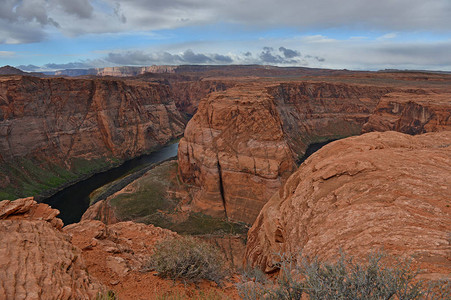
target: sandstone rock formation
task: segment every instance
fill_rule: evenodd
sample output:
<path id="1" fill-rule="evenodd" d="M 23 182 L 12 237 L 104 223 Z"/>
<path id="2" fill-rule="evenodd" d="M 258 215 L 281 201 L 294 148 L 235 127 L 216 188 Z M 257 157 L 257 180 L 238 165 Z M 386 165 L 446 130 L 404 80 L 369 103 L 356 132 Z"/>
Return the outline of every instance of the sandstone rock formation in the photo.
<path id="1" fill-rule="evenodd" d="M 184 121 L 176 107 L 169 90 L 168 86 L 137 81 L 66 79 L 60 78 L 44 79 L 22 76 L 0 78 L 0 151 L 1 185 L 14 187 L 19 191 L 23 190 L 24 182 L 39 180 L 39 170 L 45 169 L 47 173 L 62 174 L 64 169 L 83 173 L 83 169 L 89 169 L 91 161 L 98 159 L 106 165 L 113 160 L 121 160 L 137 156 L 164 144 L 183 133 Z M 21 167 L 25 168 L 30 174 L 25 174 Z M 48 182 L 39 182 L 36 186 Z M 16 167 L 16 172 L 11 170 Z"/>
<path id="2" fill-rule="evenodd" d="M 409 93 L 401 92 L 390 93 L 384 96 L 378 104 L 375 111 L 370 117 L 368 121 L 363 128 L 363 132 L 392 130 L 410 134 L 418 134 L 428 132 L 451 130 L 451 93 L 436 93 L 431 91 L 419 90 L 414 90 Z"/>
<path id="3" fill-rule="evenodd" d="M 412 88 L 411 82 L 400 81 L 396 74 L 355 74 L 351 77 L 304 81 L 296 80 L 277 83 L 260 80 L 247 80 L 223 92 L 212 94 L 201 101 L 197 113 L 188 124 L 179 148 L 179 171 L 184 182 L 192 185 L 191 190 L 194 198 L 193 208 L 215 216 L 223 215 L 235 220 L 252 223 L 263 205 L 282 184 L 293 170 L 294 162 L 299 162 L 310 144 L 319 143 L 359 134 L 363 132 L 392 130 L 412 134 L 449 130 L 451 125 L 451 101 L 448 77 L 426 76 L 433 84 L 419 84 L 420 88 Z M 402 80 L 424 80 L 415 75 L 403 75 Z M 348 83 L 349 78 L 362 83 Z"/>
<path id="4" fill-rule="evenodd" d="M 296 168 L 295 161 L 302 156 L 309 144 L 358 134 L 376 106 L 379 98 L 391 89 L 386 88 L 326 83 L 306 82 L 284 83 L 273 85 L 252 82 L 235 86 L 222 93 L 213 94 L 205 99 L 199 105 L 198 112 L 188 124 L 184 136 L 179 145 L 179 169 L 183 181 L 194 185 L 194 208 L 215 216 L 224 215 L 231 219 L 250 223 L 254 221 L 261 208 L 284 181 Z"/>
<path id="5" fill-rule="evenodd" d="M 164 239 L 173 238 L 177 237 L 177 234 L 169 230 L 149 225 L 131 222 L 122 222 L 111 225 L 106 225 L 99 221 L 88 220 L 73 224 L 64 227 L 64 232 L 68 233 L 72 238 L 73 244 L 83 250 L 83 258 L 85 259 L 89 272 L 107 284 L 111 281 L 119 280 L 132 271 L 139 272 L 143 265 L 147 263 L 156 243 Z"/>
<path id="6" fill-rule="evenodd" d="M 294 82 L 290 83 L 283 83 L 267 87 L 267 92 L 273 97 L 283 125 L 283 131 L 290 146 L 294 153 L 302 156 L 307 148 L 311 144 L 360 134 L 362 127 L 368 120 L 382 96 L 390 92 L 394 88 L 324 82 Z"/>
<path id="7" fill-rule="evenodd" d="M 280 186 L 284 180 L 294 171 L 295 165 L 292 153 L 284 137 L 282 123 L 273 100 L 259 85 L 240 85 L 223 92 L 218 92 L 205 99 L 200 103 L 198 111 L 188 124 L 184 138 L 180 141 L 178 155 L 179 171 L 184 182 L 192 184 L 200 188 L 195 193 L 193 203 L 196 209 L 215 216 L 224 216 L 234 220 L 250 222 L 254 219 L 265 202 Z"/>
<path id="8" fill-rule="evenodd" d="M 451 131 L 412 136 L 396 132 L 370 133 L 333 142 L 323 148 L 307 159 L 287 181 L 283 188 L 271 198 L 262 210 L 249 233 L 246 254 L 248 262 L 269 272 L 276 270 L 277 253 L 302 251 L 304 256 L 316 256 L 323 260 L 336 260 L 340 249 L 354 256 L 362 257 L 372 251 L 382 248 L 389 253 L 411 257 L 429 278 L 449 277 L 450 264 L 451 200 Z"/>
<path id="9" fill-rule="evenodd" d="M 55 217 L 59 212 L 44 204 L 37 204 L 31 197 L 14 201 L 0 201 L 0 299 L 94 299 L 103 286 L 88 274 L 80 250 L 71 244 L 68 236 L 60 231 L 63 222 Z"/>
<path id="10" fill-rule="evenodd" d="M 130 222 L 121 222 L 111 225 L 106 225 L 98 221 L 89 220 L 64 227 L 64 231 L 72 237 L 73 244 L 82 249 L 82 255 L 86 263 L 88 271 L 97 278 L 110 289 L 115 291 L 120 299 L 160 299 L 165 297 L 174 298 L 198 299 L 202 295 L 217 295 L 218 299 L 222 298 L 239 299 L 235 287 L 229 282 L 225 282 L 223 289 L 209 282 L 205 282 L 199 286 L 182 282 L 176 282 L 158 277 L 155 272 L 150 271 L 143 272 L 143 266 L 148 265 L 150 257 L 157 243 L 165 239 L 178 238 L 177 234 L 172 231 L 153 226 Z"/>

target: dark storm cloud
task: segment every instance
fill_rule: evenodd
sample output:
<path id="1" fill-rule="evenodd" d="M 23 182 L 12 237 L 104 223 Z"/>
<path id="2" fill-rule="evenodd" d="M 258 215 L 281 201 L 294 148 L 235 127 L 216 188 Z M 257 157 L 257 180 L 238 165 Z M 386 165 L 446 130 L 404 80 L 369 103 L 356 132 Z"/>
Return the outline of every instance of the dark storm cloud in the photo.
<path id="1" fill-rule="evenodd" d="M 59 0 L 60 5 L 62 6 L 65 12 L 76 15 L 82 19 L 91 18 L 93 14 L 93 8 L 89 1 L 90 0 Z"/>
<path id="2" fill-rule="evenodd" d="M 264 47 L 262 51 L 259 56 L 260 60 L 261 58 L 262 63 L 277 64 L 294 64 L 298 62 L 295 58 L 300 57 L 301 55 L 299 51 L 288 49 L 284 47 L 279 47 L 279 52 L 283 53 L 283 57 L 277 53 L 275 53 L 274 49 L 271 47 Z"/>
<path id="3" fill-rule="evenodd" d="M 300 52 L 295 50 L 284 48 L 286 47 L 281 47 L 280 46 L 279 51 L 283 53 L 285 58 L 291 58 L 298 57 L 300 56 Z"/>
<path id="4" fill-rule="evenodd" d="M 272 64 L 276 64 L 280 63 L 283 59 L 278 55 L 274 55 L 273 52 L 274 49 L 270 47 L 264 47 L 262 52 L 261 52 L 259 56 L 262 62 Z"/>
<path id="5" fill-rule="evenodd" d="M 189 49 L 180 54 L 172 54 L 167 52 L 155 53 L 146 53 L 142 51 L 132 51 L 117 53 L 109 53 L 105 59 L 105 61 L 119 65 L 139 65 L 162 64 L 207 64 L 228 63 L 232 63 L 233 59 L 229 56 L 213 53 L 215 54 L 210 54 L 196 53 L 190 49 Z"/>
<path id="6" fill-rule="evenodd" d="M 131 52 L 121 53 L 109 53 L 105 59 L 106 61 L 114 63 L 120 65 L 145 65 L 153 62 L 153 61 L 150 55 L 146 54 L 141 51 L 129 51 Z"/>
<path id="7" fill-rule="evenodd" d="M 230 56 L 224 55 L 216 54 L 213 56 L 214 60 L 216 60 L 218 62 L 228 63 L 232 63 L 233 61 L 233 60 Z"/>
<path id="8" fill-rule="evenodd" d="M 209 57 L 203 54 L 197 54 L 192 51 L 193 50 L 187 49 L 181 56 L 182 60 L 187 63 L 201 64 L 214 62 L 213 61 L 210 57 Z"/>

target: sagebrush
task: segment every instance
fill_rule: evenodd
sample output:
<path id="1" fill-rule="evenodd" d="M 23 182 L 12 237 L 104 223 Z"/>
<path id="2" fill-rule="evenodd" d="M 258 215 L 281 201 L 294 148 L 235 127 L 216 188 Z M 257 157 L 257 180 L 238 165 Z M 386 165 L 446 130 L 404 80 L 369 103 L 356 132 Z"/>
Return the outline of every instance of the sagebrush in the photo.
<path id="1" fill-rule="evenodd" d="M 449 281 L 441 281 L 430 283 L 426 283 L 415 279 L 417 274 L 407 260 L 396 259 L 392 257 L 386 259 L 387 255 L 380 253 L 371 253 L 365 262 L 357 262 L 352 258 L 342 254 L 336 263 L 329 263 L 321 262 L 316 258 L 311 260 L 304 258 L 297 259 L 291 255 L 280 255 L 280 261 L 278 265 L 280 273 L 276 281 L 271 281 L 255 272 L 244 272 L 242 282 L 237 285 L 240 295 L 244 300 L 259 299 L 299 299 L 303 296 L 308 296 L 308 299 L 371 299 L 397 299 L 401 300 L 414 299 L 451 299 L 451 286 Z"/>
<path id="2" fill-rule="evenodd" d="M 226 274 L 225 269 L 225 263 L 223 257 L 217 249 L 208 243 L 192 237 L 182 237 L 163 241 L 157 244 L 154 253 L 150 258 L 149 262 L 146 268 L 156 270 L 159 276 L 169 278 L 174 280 L 179 279 L 185 280 L 189 282 L 196 282 L 201 279 L 205 279 L 213 281 L 219 284 Z"/>

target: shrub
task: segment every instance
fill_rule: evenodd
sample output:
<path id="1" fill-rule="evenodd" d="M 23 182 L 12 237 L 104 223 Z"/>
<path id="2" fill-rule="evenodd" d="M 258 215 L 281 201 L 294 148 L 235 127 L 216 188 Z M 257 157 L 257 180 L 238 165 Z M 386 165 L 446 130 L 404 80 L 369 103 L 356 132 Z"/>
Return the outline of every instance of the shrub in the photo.
<path id="1" fill-rule="evenodd" d="M 202 279 L 214 281 L 219 284 L 225 275 L 224 266 L 224 260 L 217 249 L 205 242 L 191 237 L 182 237 L 163 241 L 156 245 L 156 249 L 150 260 L 148 267 L 157 271 L 159 276 L 170 278 L 174 280 L 181 279 L 191 282 L 196 282 Z"/>
<path id="2" fill-rule="evenodd" d="M 237 285 L 240 295 L 244 299 L 301 299 L 302 295 L 308 295 L 308 299 L 435 299 L 447 299 L 451 296 L 450 283 L 446 281 L 437 282 L 429 284 L 413 280 L 418 273 L 413 271 L 408 261 L 390 258 L 391 264 L 386 263 L 386 255 L 379 253 L 374 253 L 369 255 L 366 263 L 359 263 L 343 254 L 336 263 L 323 263 L 316 259 L 310 260 L 303 258 L 298 264 L 293 256 L 280 255 L 280 273 L 276 282 L 268 284 L 267 280 L 256 280 L 250 285 L 247 277 L 243 276 L 243 283 Z"/>
<path id="3" fill-rule="evenodd" d="M 113 290 L 105 290 L 101 289 L 96 296 L 95 300 L 117 300 L 118 298 L 116 294 Z"/>

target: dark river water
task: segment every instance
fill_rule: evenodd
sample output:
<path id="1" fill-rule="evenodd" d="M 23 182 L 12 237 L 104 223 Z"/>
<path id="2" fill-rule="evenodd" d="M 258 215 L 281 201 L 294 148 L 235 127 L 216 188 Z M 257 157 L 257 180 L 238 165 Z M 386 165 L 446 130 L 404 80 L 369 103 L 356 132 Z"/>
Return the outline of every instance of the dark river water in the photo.
<path id="1" fill-rule="evenodd" d="M 323 147 L 331 142 L 335 141 L 335 139 L 326 141 L 323 142 L 310 144 L 306 150 L 306 151 L 303 157 L 300 158 L 297 162 L 298 166 L 301 164 L 309 157 L 314 153 Z"/>
<path id="2" fill-rule="evenodd" d="M 103 172 L 98 173 L 86 179 L 72 185 L 62 190 L 50 197 L 43 200 L 42 202 L 46 203 L 59 210 L 61 215 L 57 216 L 62 219 L 65 225 L 79 222 L 83 214 L 89 206 L 90 201 L 89 196 L 94 190 L 123 176 L 132 170 L 138 168 L 161 162 L 177 155 L 178 143 L 174 143 L 150 154 L 141 156 L 127 161 L 120 165 Z"/>

